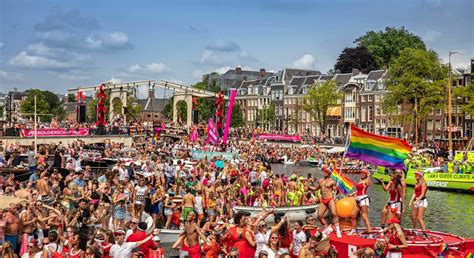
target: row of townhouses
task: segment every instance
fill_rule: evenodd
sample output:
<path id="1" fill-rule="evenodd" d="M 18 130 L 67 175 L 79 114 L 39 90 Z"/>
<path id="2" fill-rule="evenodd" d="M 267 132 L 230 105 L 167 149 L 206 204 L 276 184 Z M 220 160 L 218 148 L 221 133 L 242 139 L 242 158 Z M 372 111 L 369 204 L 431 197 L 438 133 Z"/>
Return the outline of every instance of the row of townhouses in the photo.
<path id="1" fill-rule="evenodd" d="M 249 128 L 260 128 L 293 134 L 297 133 L 318 136 L 322 135 L 320 129 L 312 116 L 303 109 L 305 96 L 312 87 L 316 87 L 329 80 L 335 80 L 338 90 L 342 92 L 342 98 L 335 107 L 331 107 L 328 111 L 328 123 L 326 137 L 344 137 L 348 123 L 352 123 L 369 132 L 395 137 L 405 138 L 414 133 L 414 123 L 408 119 L 404 124 L 397 119 L 403 108 L 411 107 L 401 107 L 394 113 L 386 114 L 382 107 L 383 100 L 388 93 L 386 82 L 388 71 L 384 70 L 375 70 L 365 74 L 355 70 L 351 73 L 339 73 L 332 75 L 321 74 L 319 71 L 294 69 L 287 68 L 276 73 L 266 74 L 264 68 L 258 72 L 252 73 L 236 68 L 228 71 L 220 77 L 221 87 L 227 89 L 232 87 L 237 89 L 237 95 L 236 102 L 240 104 L 244 118 L 245 126 Z M 432 111 L 420 127 L 426 138 L 420 140 L 441 140 L 446 137 L 447 127 L 447 115 L 445 110 L 438 109 Z M 463 113 L 460 106 L 464 100 L 453 98 L 452 117 L 453 130 L 455 139 L 471 136 L 473 121 L 469 115 Z M 458 74 L 457 79 L 453 81 L 453 87 L 464 85 L 471 80 L 470 74 L 463 72 Z M 274 109 L 271 122 L 267 117 L 262 117 L 263 112 L 270 109 Z M 254 78 L 245 80 L 243 74 L 257 74 Z"/>

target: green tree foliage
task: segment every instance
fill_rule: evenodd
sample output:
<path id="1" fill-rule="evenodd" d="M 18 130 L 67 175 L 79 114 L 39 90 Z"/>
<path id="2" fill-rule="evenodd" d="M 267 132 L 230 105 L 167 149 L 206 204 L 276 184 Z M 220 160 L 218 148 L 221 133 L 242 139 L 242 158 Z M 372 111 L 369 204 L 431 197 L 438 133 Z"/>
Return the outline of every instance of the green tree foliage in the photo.
<path id="1" fill-rule="evenodd" d="M 271 105 L 266 106 L 261 109 L 258 110 L 258 122 L 260 127 L 267 125 L 267 128 L 272 129 L 273 127 L 276 115 L 275 107 L 272 103 Z"/>
<path id="2" fill-rule="evenodd" d="M 124 107 L 122 100 L 119 98 L 114 98 L 112 101 L 112 112 L 114 113 L 114 117 L 116 115 L 122 115 L 123 113 L 123 105 Z"/>
<path id="3" fill-rule="evenodd" d="M 88 122 L 96 122 L 97 120 L 97 109 L 98 101 L 95 97 L 87 102 L 87 111 L 86 118 Z M 108 113 L 108 109 L 107 108 L 106 113 Z"/>
<path id="4" fill-rule="evenodd" d="M 126 116 L 127 121 L 131 121 L 136 119 L 139 120 L 141 119 L 140 115 L 141 111 L 141 106 L 136 103 L 136 98 L 133 96 L 128 96 L 127 99 L 127 113 L 125 114 Z"/>
<path id="5" fill-rule="evenodd" d="M 70 102 L 75 102 L 76 101 L 75 98 L 74 94 L 69 93 L 67 96 L 67 101 Z"/>
<path id="6" fill-rule="evenodd" d="M 240 104 L 236 103 L 235 103 L 233 107 L 231 120 L 230 125 L 232 127 L 240 127 L 244 126 L 244 122 L 243 113 L 241 109 Z"/>
<path id="7" fill-rule="evenodd" d="M 327 123 L 327 112 L 330 107 L 336 106 L 337 100 L 342 97 L 342 93 L 338 91 L 337 86 L 335 80 L 329 80 L 320 85 L 314 85 L 304 97 L 305 100 L 303 106 L 304 110 L 310 113 L 311 117 L 315 120 L 321 131 L 323 135 L 326 133 Z"/>
<path id="8" fill-rule="evenodd" d="M 388 27 L 383 31 L 372 31 L 366 32 L 366 34 L 358 38 L 353 42 L 360 46 L 365 47 L 370 52 L 377 62 L 379 68 L 389 68 L 392 63 L 400 54 L 405 48 L 410 48 L 426 50 L 426 46 L 421 37 L 414 35 L 403 27 L 399 28 L 392 27 Z"/>
<path id="9" fill-rule="evenodd" d="M 390 112 L 396 110 L 398 105 L 408 105 L 414 107 L 415 101 L 418 105 L 417 110 L 410 109 L 405 115 L 409 116 L 415 112 L 422 121 L 433 108 L 442 108 L 444 101 L 447 69 L 440 61 L 437 55 L 434 51 L 427 51 L 420 49 L 407 48 L 401 51 L 399 57 L 395 59 L 389 71 L 390 76 L 387 83 L 387 88 L 390 92 L 384 99 L 384 110 Z"/>
<path id="10" fill-rule="evenodd" d="M 469 82 L 465 85 L 467 86 L 462 86 L 455 89 L 454 92 L 456 96 L 461 96 L 464 100 L 462 106 L 462 111 L 473 116 L 474 116 L 474 84 L 473 84 Z"/>
<path id="11" fill-rule="evenodd" d="M 181 100 L 177 102 L 178 121 L 182 122 L 186 122 L 187 120 L 187 103 L 183 100 Z"/>
<path id="12" fill-rule="evenodd" d="M 47 101 L 43 91 L 35 89 L 30 89 L 27 93 L 27 98 L 21 104 L 20 108 L 21 116 L 25 118 L 31 119 L 34 117 L 35 105 L 35 95 L 36 97 L 36 108 L 37 114 L 52 114 L 50 115 L 40 115 L 39 121 L 50 121 L 53 116 L 50 107 L 49 103 Z"/>
<path id="13" fill-rule="evenodd" d="M 363 46 L 359 46 L 354 48 L 345 48 L 339 56 L 334 68 L 342 73 L 348 73 L 352 72 L 352 69 L 357 69 L 362 72 L 366 74 L 373 70 L 377 70 L 378 66 L 376 61 L 372 55 L 367 49 L 367 48 Z"/>
<path id="14" fill-rule="evenodd" d="M 197 98 L 196 100 L 198 104 L 197 108 L 199 116 L 199 122 L 207 123 L 208 119 L 214 116 L 216 111 L 215 98 Z M 197 83 L 191 87 L 195 88 L 205 90 L 217 93 L 220 89 L 217 84 L 216 80 L 209 81 L 213 74 L 204 74 L 202 77 L 202 81 Z"/>
<path id="15" fill-rule="evenodd" d="M 171 97 L 169 100 L 169 101 L 165 106 L 162 112 L 163 114 L 166 118 L 171 120 L 173 116 L 173 103 L 174 97 Z"/>

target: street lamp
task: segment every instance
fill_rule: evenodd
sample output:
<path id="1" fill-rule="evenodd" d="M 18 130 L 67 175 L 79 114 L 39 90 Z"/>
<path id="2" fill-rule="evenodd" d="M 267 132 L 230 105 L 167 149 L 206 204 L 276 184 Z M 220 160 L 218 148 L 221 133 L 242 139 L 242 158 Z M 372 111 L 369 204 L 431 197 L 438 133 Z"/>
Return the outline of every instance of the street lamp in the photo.
<path id="1" fill-rule="evenodd" d="M 449 51 L 449 59 L 448 82 L 448 133 L 449 149 L 449 153 L 450 157 L 453 153 L 452 139 L 452 123 L 451 104 L 451 82 L 452 84 L 451 77 L 451 55 L 459 53 L 455 51 Z"/>

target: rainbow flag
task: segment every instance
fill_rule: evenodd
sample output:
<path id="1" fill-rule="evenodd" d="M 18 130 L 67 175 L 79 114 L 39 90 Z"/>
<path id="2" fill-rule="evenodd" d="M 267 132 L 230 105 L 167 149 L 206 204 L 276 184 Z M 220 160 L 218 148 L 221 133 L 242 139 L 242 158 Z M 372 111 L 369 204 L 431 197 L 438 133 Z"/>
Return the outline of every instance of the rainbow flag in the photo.
<path id="1" fill-rule="evenodd" d="M 465 258 L 474 258 L 474 256 L 472 252 L 467 252 L 465 256 Z"/>
<path id="2" fill-rule="evenodd" d="M 449 247 L 448 244 L 444 243 L 443 242 L 440 246 L 438 254 L 440 256 L 444 256 L 448 250 Z"/>
<path id="3" fill-rule="evenodd" d="M 382 166 L 387 168 L 400 169 L 404 169 L 404 160 L 412 150 L 412 147 L 406 141 L 395 138 L 381 136 L 365 132 L 353 125 L 350 126 L 350 143 L 346 150 L 345 156 L 351 158 L 361 160 L 377 166 Z"/>
<path id="4" fill-rule="evenodd" d="M 345 195 L 349 194 L 354 188 L 355 187 L 355 183 L 348 178 L 340 171 L 336 169 L 332 169 L 331 178 L 336 181 L 338 187 L 341 192 Z"/>

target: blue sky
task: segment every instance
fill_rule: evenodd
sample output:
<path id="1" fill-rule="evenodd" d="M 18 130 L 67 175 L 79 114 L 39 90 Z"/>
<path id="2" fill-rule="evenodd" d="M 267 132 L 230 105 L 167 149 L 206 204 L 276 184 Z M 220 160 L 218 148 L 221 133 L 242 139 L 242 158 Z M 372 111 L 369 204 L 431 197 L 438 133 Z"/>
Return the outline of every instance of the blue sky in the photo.
<path id="1" fill-rule="evenodd" d="M 288 67 L 319 70 L 325 72 L 332 67 L 343 48 L 353 46 L 354 39 L 370 30 L 382 30 L 388 26 L 403 26 L 424 39 L 429 48 L 434 49 L 446 62 L 448 50 L 460 51 L 452 59 L 454 66 L 467 67 L 474 54 L 473 45 L 474 32 L 473 1 L 465 0 L 358 1 L 286 0 L 247 0 L 227 1 L 223 0 L 155 1 L 135 0 L 88 1 L 0 0 L 0 92 L 5 92 L 15 87 L 19 89 L 38 88 L 63 93 L 69 88 L 81 85 L 96 85 L 110 80 L 124 82 L 133 80 L 152 79 L 156 80 L 165 79 L 188 84 L 197 82 L 204 72 L 222 71 L 235 66 L 254 69 L 264 68 L 275 71 Z"/>

